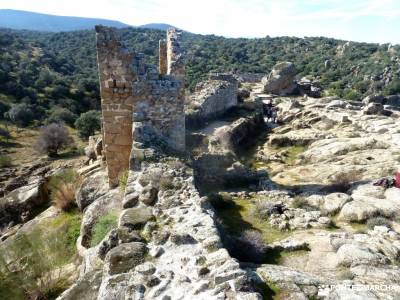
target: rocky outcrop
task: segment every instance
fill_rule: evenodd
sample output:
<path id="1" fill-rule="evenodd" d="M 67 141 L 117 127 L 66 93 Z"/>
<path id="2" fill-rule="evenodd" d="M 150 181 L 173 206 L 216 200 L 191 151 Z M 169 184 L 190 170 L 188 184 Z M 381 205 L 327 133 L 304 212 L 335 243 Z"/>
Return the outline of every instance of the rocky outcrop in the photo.
<path id="1" fill-rule="evenodd" d="M 205 199 L 200 197 L 194 186 L 194 180 L 188 168 L 174 159 L 167 158 L 158 163 L 142 162 L 141 171 L 130 171 L 125 198 L 130 196 L 132 189 L 140 195 L 149 184 L 159 188 L 158 196 L 154 204 L 147 205 L 140 200 L 132 207 L 122 211 L 117 230 L 109 234 L 99 246 L 84 251 L 84 261 L 86 265 L 77 283 L 64 293 L 59 299 L 111 299 L 137 297 L 141 299 L 176 299 L 180 298 L 201 299 L 218 299 L 222 297 L 232 297 L 238 299 L 261 299 L 257 293 L 252 292 L 252 282 L 245 271 L 241 269 L 238 262 L 230 257 L 228 253 L 222 246 L 214 220 L 214 212 Z M 86 296 L 84 289 L 92 286 Z M 101 199 L 92 203 L 86 210 L 90 208 Z M 170 178 L 170 182 L 166 183 L 164 178 Z"/>
<path id="2" fill-rule="evenodd" d="M 0 198 L 0 232 L 7 228 L 17 224 L 22 223 L 32 218 L 39 207 L 43 206 L 49 202 L 49 197 L 47 187 L 47 179 L 39 177 L 34 179 L 25 186 L 18 188 L 9 193 L 4 197 Z"/>
<path id="3" fill-rule="evenodd" d="M 264 90 L 266 93 L 270 93 L 278 95 L 289 95 L 295 92 L 297 87 L 294 82 L 296 74 L 297 73 L 294 64 L 290 62 L 280 62 L 274 66 L 270 74 L 262 79 L 262 83 L 264 84 Z"/>

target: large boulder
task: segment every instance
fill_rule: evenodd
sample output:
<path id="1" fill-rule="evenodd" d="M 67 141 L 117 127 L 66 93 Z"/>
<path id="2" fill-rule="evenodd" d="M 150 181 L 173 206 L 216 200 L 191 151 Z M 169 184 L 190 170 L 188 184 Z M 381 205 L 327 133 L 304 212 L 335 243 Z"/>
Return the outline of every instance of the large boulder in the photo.
<path id="1" fill-rule="evenodd" d="M 297 86 L 294 81 L 296 74 L 296 70 L 294 64 L 290 62 L 280 62 L 274 66 L 270 74 L 262 79 L 262 84 L 263 82 L 265 92 L 280 95 L 287 95 L 292 94 L 296 90 Z"/>
<path id="2" fill-rule="evenodd" d="M 82 211 L 97 199 L 104 195 L 109 191 L 108 186 L 107 179 L 104 175 L 104 173 L 100 172 L 93 175 L 87 178 L 83 181 L 81 185 L 78 189 L 75 196 L 78 207 Z"/>
<path id="3" fill-rule="evenodd" d="M 138 242 L 128 243 L 122 244 L 110 250 L 107 254 L 105 260 L 106 272 L 111 275 L 116 274 L 123 273 L 127 272 L 132 269 L 136 266 L 143 263 L 148 249 L 144 243 Z"/>
<path id="4" fill-rule="evenodd" d="M 77 299 L 84 300 L 88 300 L 97 299 L 98 293 L 99 288 L 102 281 L 102 271 L 93 271 L 85 274 L 74 284 L 60 295 L 57 299 L 62 300 L 73 300 Z"/>
<path id="5" fill-rule="evenodd" d="M 150 207 L 144 206 L 139 206 L 137 207 L 129 208 L 122 211 L 122 212 L 119 219 L 119 226 L 126 226 L 134 229 L 143 227 L 146 223 L 154 218 L 152 213 L 152 209 Z"/>
<path id="6" fill-rule="evenodd" d="M 9 225 L 23 222 L 34 216 L 34 212 L 40 212 L 36 209 L 49 201 L 47 186 L 47 180 L 42 178 L 37 178 L 28 184 L 11 192 L 4 197 L 0 199 L 0 231 Z"/>

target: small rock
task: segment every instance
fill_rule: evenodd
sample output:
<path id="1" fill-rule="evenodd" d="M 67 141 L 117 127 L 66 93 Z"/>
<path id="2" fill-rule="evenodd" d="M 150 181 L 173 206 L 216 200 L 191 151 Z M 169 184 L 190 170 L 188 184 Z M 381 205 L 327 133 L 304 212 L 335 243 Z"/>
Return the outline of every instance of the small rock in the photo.
<path id="1" fill-rule="evenodd" d="M 131 208 L 135 206 L 138 202 L 139 198 L 139 194 L 136 192 L 135 192 L 125 195 L 122 203 L 124 209 L 129 208 Z"/>
<path id="2" fill-rule="evenodd" d="M 155 257 L 159 257 L 166 251 L 162 248 L 164 247 L 157 246 L 157 247 L 151 249 L 149 253 L 151 255 L 149 256 Z"/>
<path id="3" fill-rule="evenodd" d="M 105 262 L 107 273 L 111 275 L 116 274 L 123 273 L 127 272 L 132 269 L 139 264 L 143 263 L 145 255 L 147 252 L 147 248 L 144 243 L 136 242 L 122 244 L 110 250 L 106 255 Z"/>

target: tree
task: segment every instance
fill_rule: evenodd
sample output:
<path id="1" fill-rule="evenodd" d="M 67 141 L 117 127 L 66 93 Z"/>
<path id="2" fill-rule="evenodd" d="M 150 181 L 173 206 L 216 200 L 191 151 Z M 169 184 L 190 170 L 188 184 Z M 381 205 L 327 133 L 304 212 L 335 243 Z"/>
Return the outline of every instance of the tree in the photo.
<path id="1" fill-rule="evenodd" d="M 47 124 L 56 123 L 65 123 L 71 126 L 73 125 L 75 120 L 78 119 L 76 115 L 66 108 L 56 107 L 58 108 L 53 109 L 46 121 Z"/>
<path id="2" fill-rule="evenodd" d="M 73 139 L 71 138 L 65 125 L 61 124 L 52 123 L 42 128 L 38 139 L 35 145 L 35 148 L 39 153 L 46 154 L 50 157 L 54 157 L 58 155 L 58 151 L 62 150 L 69 146 L 73 143 Z"/>
<path id="3" fill-rule="evenodd" d="M 82 114 L 81 115 L 75 122 L 75 127 L 78 131 L 79 136 L 82 138 L 87 138 L 95 133 L 96 130 L 100 130 L 100 115 L 98 111 L 96 111 L 92 110 Z"/>
<path id="4" fill-rule="evenodd" d="M 34 118 L 34 113 L 30 107 L 30 106 L 24 103 L 19 103 L 21 104 L 16 104 L 12 105 L 10 110 L 6 113 L 9 119 L 14 123 L 20 126 L 27 126 Z"/>
<path id="5" fill-rule="evenodd" d="M 11 134 L 10 133 L 6 128 L 0 127 L 0 137 L 3 138 L 7 141 L 11 138 Z"/>

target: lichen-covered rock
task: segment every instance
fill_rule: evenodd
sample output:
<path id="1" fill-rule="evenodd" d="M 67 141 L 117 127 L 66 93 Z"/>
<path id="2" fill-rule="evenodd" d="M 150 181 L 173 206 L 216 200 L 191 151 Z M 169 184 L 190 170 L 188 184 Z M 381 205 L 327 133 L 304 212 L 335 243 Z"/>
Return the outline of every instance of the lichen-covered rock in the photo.
<path id="1" fill-rule="evenodd" d="M 104 176 L 104 173 L 98 172 L 90 176 L 85 179 L 84 180 L 76 192 L 75 195 L 76 202 L 80 210 L 82 211 L 97 199 L 98 199 L 109 191 L 107 181 Z"/>
<path id="2" fill-rule="evenodd" d="M 75 283 L 68 289 L 60 295 L 57 299 L 60 300 L 74 300 L 78 299 L 85 300 L 93 300 L 97 299 L 98 295 L 98 291 L 102 282 L 102 271 L 96 270 L 97 271 L 88 272 L 85 274 Z"/>
<path id="3" fill-rule="evenodd" d="M 123 210 L 119 218 L 119 227 L 125 226 L 128 227 L 135 229 L 141 228 L 149 221 L 153 219 L 152 209 L 148 207 L 144 206 L 137 206 L 139 207 L 130 208 Z"/>
<path id="4" fill-rule="evenodd" d="M 105 271 L 110 275 L 128 272 L 136 266 L 144 262 L 144 259 L 147 252 L 147 248 L 145 244 L 140 242 L 132 242 L 128 243 L 122 244 L 110 250 L 107 254 L 105 260 Z"/>
<path id="5" fill-rule="evenodd" d="M 12 222 L 12 225 L 26 221 L 33 217 L 34 210 L 49 201 L 47 186 L 47 180 L 41 178 L 37 178 L 24 186 L 16 189 L 5 196 L 0 198 L 0 232 Z"/>
<path id="6" fill-rule="evenodd" d="M 158 189 L 150 184 L 146 186 L 142 189 L 142 190 L 139 197 L 139 200 L 146 205 L 150 206 L 154 205 L 157 199 Z"/>

